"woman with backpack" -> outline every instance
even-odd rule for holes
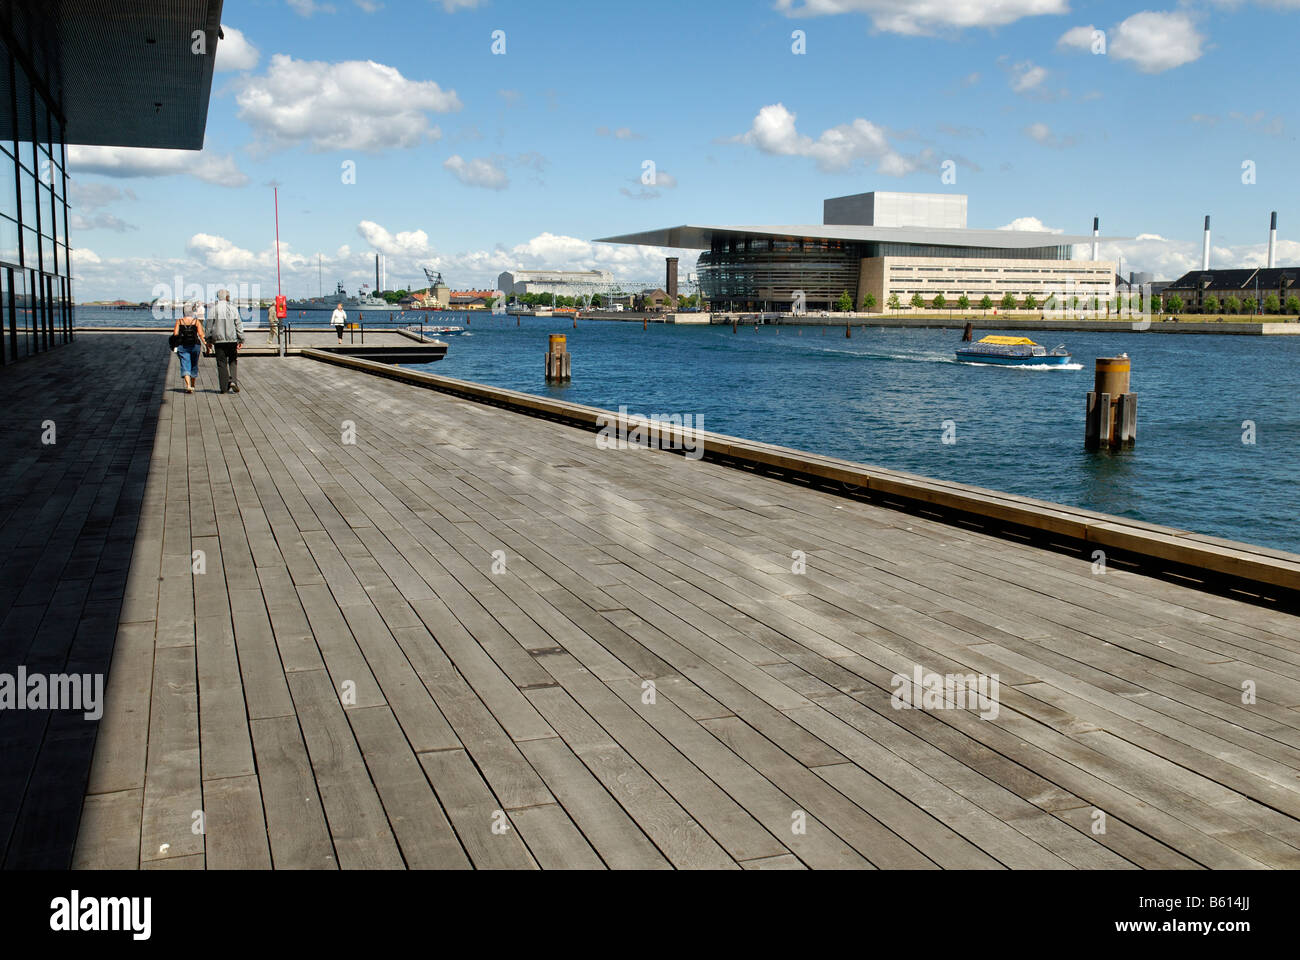
[[[194,315],[197,311],[190,305],[183,316],[177,320],[172,333],[172,340],[179,358],[181,372],[185,385],[185,392],[190,394],[194,393],[194,383],[196,378],[200,353],[206,342],[202,322]]]

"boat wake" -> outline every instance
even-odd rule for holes
[[[957,361],[952,362],[968,366],[994,367],[1003,369],[1014,370],[1041,371],[1078,371],[1083,369],[1083,364],[1079,363],[1059,364],[1011,364],[983,363],[976,361]]]

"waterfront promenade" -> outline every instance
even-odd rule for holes
[[[5,866],[196,868],[520,867],[978,868],[1297,867],[1300,857],[1300,618],[1115,567],[1098,577],[1089,561],[711,462],[661,452],[598,450],[593,433],[305,357],[245,359],[239,396],[217,396],[206,361],[196,396],[179,393],[174,359],[158,336],[100,333],[14,367],[0,377],[6,462],[0,525],[4,670],[108,668],[106,712],[98,724],[62,712],[1,716],[0,840]],[[999,709],[893,709],[891,677],[923,672],[998,675]],[[58,423],[58,444],[40,445],[42,420]]]

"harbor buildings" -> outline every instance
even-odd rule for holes
[[[928,305],[940,294],[950,303],[965,295],[976,304],[986,295],[996,303],[1009,293],[1019,302],[1032,295],[1040,303],[1052,294],[1107,300],[1115,295],[1116,264],[1096,256],[1096,237],[1007,229],[968,229],[966,196],[955,194],[892,193],[879,191],[824,200],[822,224],[750,226],[682,225],[604,238],[598,241],[701,250],[696,268],[703,294],[715,309],[830,310],[846,291],[857,308],[867,302],[875,313],[890,309],[891,297],[905,310],[916,295]],[[1076,244],[1093,244],[1091,257],[1074,260]]]

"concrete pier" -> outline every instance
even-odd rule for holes
[[[0,375],[0,402],[31,415],[0,420],[8,460],[0,489],[2,673],[23,665],[107,673],[103,719],[62,712],[1,712],[0,858],[6,866],[164,868],[1197,868],[1300,866],[1300,620],[1266,599],[1300,583],[1300,557],[712,434],[700,438],[706,456],[597,446],[594,409],[319,352],[240,363],[241,395],[216,395],[206,364],[195,396],[181,394],[176,363],[161,337],[103,334],[20,363]],[[998,677],[993,702],[897,706],[918,676]],[[1199,587],[1197,568],[1209,579],[1248,572],[1259,603]],[[1178,580],[1146,575],[1137,564],[1178,563]],[[58,423],[58,443],[40,444],[40,420]]]

